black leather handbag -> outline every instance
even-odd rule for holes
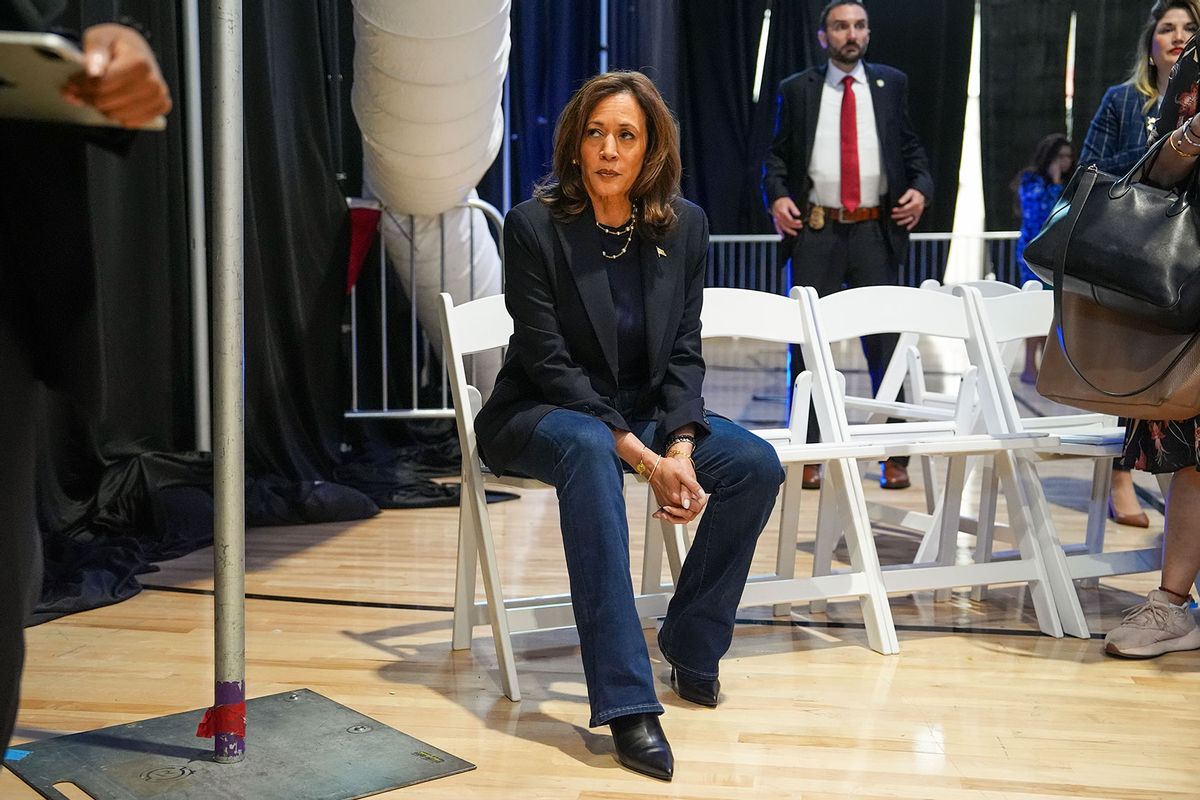
[[[1038,235],[1027,246],[1024,258],[1035,275],[1064,292],[1083,296],[1105,308],[1174,332],[1200,331],[1200,216],[1191,208],[1197,197],[1197,171],[1193,169],[1190,185],[1183,191],[1160,189],[1134,180],[1166,143],[1166,136],[1157,141],[1127,174],[1119,178],[1100,171],[1093,165],[1078,167]]]

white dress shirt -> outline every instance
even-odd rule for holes
[[[872,98],[864,66],[860,59],[850,73],[844,72],[831,62],[827,66],[826,75],[822,91],[813,149],[808,169],[813,185],[808,198],[810,203],[836,208],[841,207],[841,105],[845,87],[841,82],[847,74],[854,79],[860,182],[860,207],[878,207],[887,189],[886,176],[882,169],[880,147]]]

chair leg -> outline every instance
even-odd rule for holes
[[[1088,637],[1086,622],[1065,561],[1065,555],[1049,518],[1048,505],[1035,469],[1023,458],[1009,452],[996,456],[996,464],[1010,517],[1010,523],[1022,559],[1034,563],[1036,576],[1029,584],[1040,629],[1049,635],[1061,637],[1065,632],[1075,636]]]
[[[944,566],[953,566],[957,557],[957,542],[961,521],[961,502],[965,484],[966,466],[967,458],[959,456],[949,458],[946,486],[943,497],[939,531],[938,563]],[[948,600],[951,595],[951,587],[934,590],[935,603]]]
[[[672,588],[678,584],[679,577],[683,562],[689,549],[690,543],[688,538],[686,525],[678,525],[665,521],[659,521],[661,535],[665,548],[672,581]]]
[[[648,594],[660,592],[664,590],[661,573],[663,552],[665,544],[659,522],[652,517],[658,507],[653,494],[649,489],[646,508],[641,589],[642,594]]]
[[[919,457],[922,476],[923,488],[925,495],[927,513],[933,514],[938,500],[937,477],[933,456],[924,455]]]
[[[982,468],[981,491],[976,534],[975,563],[986,563],[992,561],[995,521],[999,489],[999,485],[993,459],[984,458]],[[986,601],[988,585],[978,585],[972,588],[972,599],[978,602]]]
[[[459,516],[458,547],[453,617],[452,650],[469,649],[471,645],[478,559],[476,515],[471,509],[469,504],[473,499],[468,489],[468,483],[465,477],[461,484]]]
[[[929,526],[925,531],[916,553],[913,558],[912,563],[917,564],[928,564],[937,561],[940,545],[940,532],[942,528],[942,523],[945,500],[945,492],[936,501],[930,513],[931,514]]]
[[[1085,544],[1087,553],[1094,555],[1103,552],[1107,521],[1108,507],[1108,500],[1111,489],[1113,467],[1111,458],[1100,458],[1094,460],[1092,488],[1089,504]],[[1098,578],[1084,578],[1077,583],[1082,588],[1096,588],[1099,583]]]
[[[800,464],[788,465],[786,479],[781,490],[781,516],[778,538],[775,571],[775,578],[782,580],[794,578],[802,489],[801,485],[803,470]],[[791,603],[780,603],[773,606],[773,616],[791,616]]]
[[[825,482],[822,491],[822,502],[831,506],[824,511],[836,513],[846,522],[845,532],[850,561],[854,571],[864,574],[867,584],[867,593],[859,597],[869,645],[872,649],[883,654],[899,653],[899,645],[875,545],[863,488],[856,468],[844,461],[835,461],[827,464]],[[827,491],[832,497],[835,492],[838,499],[831,502],[825,499]],[[825,537],[836,542],[836,534]]]
[[[483,486],[474,485],[468,499],[466,482],[464,482],[463,502],[468,502],[476,535],[476,544],[487,602],[487,606],[504,694],[514,702],[519,702],[521,698],[506,608]]]
[[[834,494],[826,492],[823,485],[818,498],[818,515],[814,545],[814,557],[811,575],[815,577],[832,574],[832,556],[842,531],[838,521],[842,518]],[[825,613],[828,602],[824,599],[810,601],[810,613]],[[856,476],[859,471],[856,466],[855,472]],[[826,472],[830,471],[827,464]]]

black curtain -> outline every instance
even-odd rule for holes
[[[517,0],[512,4],[511,19],[512,46],[509,63],[510,142],[512,150],[512,196],[509,201],[514,204],[530,197],[534,183],[547,173],[551,165],[554,126],[560,111],[580,84],[598,71],[599,0],[582,0],[565,3],[558,0]],[[489,174],[487,195],[499,196],[498,163]]]
[[[99,420],[83,415],[67,399],[48,393],[40,426],[39,515],[46,545],[47,573],[40,619],[117,600],[137,591],[136,575],[153,559],[178,555],[205,543],[211,535],[211,466],[206,454],[193,453],[190,294],[184,168],[181,30],[174,4],[152,0],[84,1],[68,13],[82,25],[123,14],[141,21],[147,29],[177,104],[164,134],[139,134],[124,159],[94,148],[89,155],[88,181],[99,278],[99,306],[105,366],[104,409]],[[358,490],[328,482],[338,460],[343,380],[339,355],[346,261],[347,214],[334,170],[321,24],[335,0],[277,0],[244,6],[244,40],[246,180],[244,290],[246,365],[247,514],[250,525],[359,518],[378,512],[375,504]],[[208,29],[202,31],[202,48],[208,53]],[[202,2],[202,19],[211,19],[210,7]],[[207,70],[202,85],[214,85]]]
[[[1075,5],[1077,16],[1073,106],[1072,113],[1072,136],[1077,149],[1082,145],[1088,127],[1107,88],[1125,81],[1132,71],[1135,54],[1141,44],[1135,40],[1142,25],[1148,18],[1152,0],[1076,0]]]
[[[1018,171],[1027,163],[1037,142],[1047,134],[1066,131],[1065,96],[1067,45],[1073,0],[1045,0],[1036,4],[1017,0],[984,0],[981,7],[981,144],[986,220],[988,230],[1011,230],[1020,224],[1011,183]]]
[[[895,66],[908,74],[909,82],[908,105],[915,129],[929,156],[935,191],[934,203],[923,216],[917,231],[949,231],[952,227],[957,193],[966,105],[974,11],[972,3],[960,0],[920,3],[920,13],[914,13],[912,3],[868,3],[872,31],[867,60]]]
[[[751,2],[682,3],[678,13],[680,62],[677,112],[680,120],[684,195],[706,209],[713,233],[755,233],[771,231],[760,191],[762,159],[773,133],[776,87],[782,78],[814,61],[816,18],[820,3],[808,0],[800,3],[759,0]],[[757,56],[766,9],[772,10],[768,56],[757,102],[754,98]]]

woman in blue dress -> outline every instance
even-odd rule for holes
[[[1037,279],[1024,260],[1024,252],[1027,245],[1038,233],[1062,193],[1064,184],[1074,168],[1074,151],[1069,139],[1062,132],[1045,136],[1036,146],[1029,165],[1014,180],[1021,216],[1021,227],[1016,246],[1016,261],[1021,270],[1021,283]],[[1038,352],[1044,344],[1044,336],[1027,339],[1025,365],[1021,377],[1022,383],[1036,383]]]

